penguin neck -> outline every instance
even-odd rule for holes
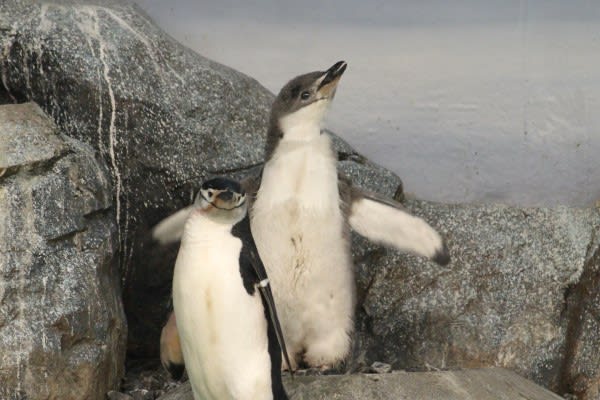
[[[327,104],[323,102],[316,102],[321,104],[316,104],[287,115],[282,117],[272,114],[270,118],[269,126],[265,151],[265,161],[268,162],[272,156],[275,150],[281,142],[296,143],[294,144],[310,143],[321,136],[322,123],[325,110],[327,109]]]
[[[322,122],[321,118],[316,118],[309,113],[310,109],[306,110],[300,110],[294,113],[279,119],[278,125],[283,135],[282,140],[296,142],[309,142],[319,137],[321,133],[321,126]]]
[[[182,238],[182,245],[188,243],[209,242],[221,240],[224,236],[231,235],[232,224],[219,222],[208,216],[205,211],[199,208],[195,208],[191,213],[185,224],[184,231]]]

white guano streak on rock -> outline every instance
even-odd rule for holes
[[[124,223],[124,231],[122,255],[121,266],[123,273],[121,277],[122,283],[124,285],[129,272],[129,264],[127,254],[128,240],[129,218],[129,193],[126,192],[124,196],[125,205],[124,210],[125,214]],[[126,140],[124,147],[124,153],[126,160],[129,156],[129,146]],[[124,117],[124,126],[128,126],[128,114],[125,110]]]
[[[155,67],[156,72],[159,77],[163,77],[161,65],[156,58],[155,46],[152,46],[148,39],[141,34],[131,26],[128,22],[123,19],[112,10],[107,8],[100,7],[97,9],[100,9],[108,15],[125,30],[132,34],[139,41],[143,44],[146,48],[151,59]],[[171,72],[183,85],[184,79],[165,61],[163,64],[168,67]]]
[[[46,304],[47,302],[47,288],[48,278],[49,277],[45,276],[42,279],[42,296],[41,307],[45,310],[47,306]],[[47,336],[46,331],[44,328],[42,331],[42,347],[44,351],[47,351]]]
[[[85,37],[92,51],[92,56],[96,56],[91,43],[90,38],[95,39],[98,43],[98,58],[102,66],[101,77],[106,83],[111,107],[109,127],[108,144],[108,152],[111,163],[111,172],[115,181],[115,195],[116,221],[118,229],[119,250],[121,246],[121,240],[122,234],[120,225],[121,215],[121,201],[122,181],[120,172],[116,158],[115,147],[117,143],[116,120],[116,102],[111,80],[110,75],[110,69],[108,65],[106,57],[107,53],[106,44],[101,34],[98,13],[98,7],[86,5],[74,7],[76,16],[74,19],[76,24]],[[98,130],[98,136],[99,146],[102,142],[102,127],[103,109],[100,105],[100,110]],[[107,154],[103,145],[98,148],[103,154]],[[100,84],[100,71],[99,74],[99,86]],[[100,96],[103,91],[99,90]],[[102,103],[101,98],[99,103]]]
[[[125,31],[129,33],[145,47],[149,56],[152,61],[156,73],[158,77],[164,80],[164,75],[161,64],[158,61],[156,55],[156,47],[152,45],[148,38],[141,34],[129,23],[120,16],[112,9],[101,7],[96,7],[96,25],[98,22],[98,11],[102,11],[120,27]],[[122,279],[126,278],[128,274],[130,257],[128,257],[127,245],[128,247],[127,237],[129,225],[128,204],[128,197],[126,194],[124,211],[125,213],[123,233],[121,236],[121,228],[119,225],[119,235],[120,249],[122,254],[121,265],[123,272]],[[183,78],[178,74],[165,62],[167,66],[172,73],[180,82],[184,82]],[[109,86],[109,94],[111,91],[110,84]],[[99,29],[96,28],[99,37]],[[102,56],[103,48],[100,48]],[[126,153],[129,150],[125,149]],[[105,76],[106,79],[106,71]]]
[[[111,108],[110,112],[108,153],[111,161],[111,169],[115,182],[115,192],[116,220],[118,229],[119,243],[119,248],[121,245],[121,230],[120,226],[121,206],[120,199],[122,187],[122,181],[116,157],[115,148],[117,144],[116,119],[116,102],[110,75],[110,69],[106,59],[107,53],[106,44],[102,36],[98,18],[97,7],[87,6],[81,6],[77,8],[76,12],[82,21],[77,21],[78,27],[84,34],[97,40],[98,42],[98,57],[102,65],[102,76],[106,84]],[[101,120],[98,128],[101,137]]]
[[[22,52],[22,58],[21,62],[23,70],[23,75],[25,83],[25,89],[26,89],[25,93],[28,101],[32,100],[32,91],[29,66],[28,64],[29,60],[28,50],[25,47]]]
[[[49,29],[51,25],[51,21],[47,18],[47,13],[49,5],[49,4],[45,3],[40,5],[40,17],[39,30],[43,32],[47,32]]]
[[[103,75],[100,69],[97,69],[98,83],[98,108],[99,106],[98,119],[97,138],[99,151],[103,154],[106,154],[106,147],[105,147],[102,135],[103,112],[102,91],[102,83]],[[100,30],[98,19],[96,13],[92,13],[90,16],[93,22],[93,31],[99,34]],[[95,58],[97,57],[91,42],[90,38],[86,34],[86,39],[88,42],[92,56]],[[99,42],[100,42],[100,38],[97,38]]]
[[[96,53],[92,42],[92,38],[99,42],[100,42],[99,33],[100,32],[97,15],[91,7],[82,7],[77,14],[78,17],[82,17],[82,21],[76,18],[74,20],[78,28],[82,33],[85,39],[91,54],[93,58],[101,59]],[[99,151],[103,156],[107,152],[102,135],[102,126],[104,114],[103,111],[102,92],[103,68],[97,68],[98,88],[98,104],[99,110],[98,114],[97,143]]]

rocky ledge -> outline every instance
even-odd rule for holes
[[[500,368],[431,372],[394,372],[387,374],[365,374],[297,377],[292,380],[286,378],[285,385],[291,399],[298,400],[430,400],[438,399],[453,400],[557,400],[562,398],[547,390],[511,372]],[[193,400],[190,384],[186,383],[162,396],[157,400]]]

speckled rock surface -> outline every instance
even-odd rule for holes
[[[58,135],[56,127],[35,104],[0,105],[0,144],[12,143],[7,153],[5,147],[0,147],[0,160],[10,160],[9,167],[0,178],[0,302],[0,398],[10,400],[30,399],[103,399],[107,390],[118,387],[123,371],[126,331],[116,259],[117,237],[112,204],[112,186],[103,161],[96,159],[91,148],[78,141]]]
[[[119,228],[119,259],[125,285],[125,305],[129,322],[129,352],[136,357],[157,356],[160,328],[166,317],[173,263],[177,247],[155,248],[148,235],[150,227],[175,210],[189,203],[191,190],[209,175],[224,174],[239,177],[262,161],[267,119],[273,96],[253,79],[202,57],[177,43],[157,27],[143,12],[127,1],[109,0],[64,0],[60,2],[8,0],[0,2],[0,71],[5,90],[0,90],[0,101],[22,101],[33,99],[52,117],[66,134],[90,144],[99,152],[109,166],[114,187],[116,218]],[[393,194],[398,190],[401,181],[393,174],[368,162],[341,140],[335,139],[345,170],[353,176],[362,168],[369,169],[369,183]]]
[[[516,400],[558,400],[562,398],[510,371],[497,368],[489,369],[434,372],[395,372],[387,374],[363,374],[336,376],[318,376],[296,377],[293,381],[286,379],[285,386],[291,399],[296,400],[410,400]],[[191,386],[187,383],[159,398],[159,400],[192,400]]]
[[[443,205],[408,199],[405,204],[410,210],[434,223],[448,240],[453,259],[449,267],[441,267],[419,259],[369,245],[355,237],[359,288],[358,332],[355,359],[371,362],[377,360],[391,363],[395,369],[457,368],[489,366],[501,366],[512,370],[560,393],[592,393],[597,390],[600,376],[600,331],[598,327],[598,270],[600,266],[600,212],[596,209],[525,209],[488,205]]]
[[[56,2],[7,0],[0,2],[0,69],[3,82],[8,89],[0,98],[10,101],[34,100],[53,118],[65,134],[83,141],[97,150],[109,167],[113,184],[119,243],[119,261],[125,284],[125,305],[130,324],[129,351],[138,356],[153,356],[157,355],[159,331],[166,316],[173,262],[164,261],[162,248],[154,254],[147,236],[150,227],[174,210],[188,203],[191,189],[208,176],[241,170],[261,162],[266,120],[272,95],[251,78],[199,56],[176,42],[161,30],[134,5],[126,1],[85,0]]]

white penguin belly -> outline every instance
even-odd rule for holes
[[[196,400],[259,399],[272,399],[270,359],[268,354],[267,327],[263,305],[257,290],[252,297],[244,289],[239,269],[240,240],[228,234],[216,235],[212,232],[203,236],[205,240],[190,240],[184,235],[176,263],[173,281],[173,300],[185,363]]]
[[[344,237],[345,221],[340,209],[337,179],[336,161],[332,154],[328,137],[324,135],[309,143],[280,143],[277,151],[265,167],[259,192],[252,210],[251,228],[261,257],[269,275],[289,353],[312,352],[316,364],[333,364],[344,359],[349,349],[349,336],[353,328],[354,290],[353,271],[348,242]]]

